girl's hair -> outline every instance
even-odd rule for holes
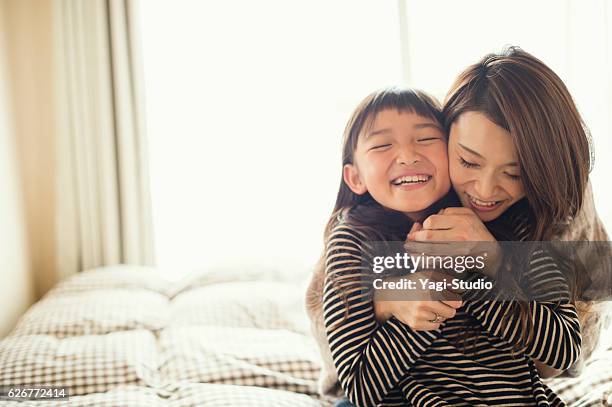
[[[306,300],[309,307],[315,307],[321,304],[323,280],[325,275],[325,251],[333,228],[340,222],[346,223],[363,236],[365,241],[404,241],[413,223],[405,214],[384,207],[374,200],[368,192],[362,195],[355,194],[345,182],[341,172],[340,185],[335,204],[324,231],[324,250],[314,272],[313,283],[309,289]],[[436,99],[422,91],[414,89],[391,87],[376,91],[367,96],[356,108],[345,127],[342,144],[342,168],[347,164],[354,164],[354,155],[360,134],[368,130],[373,123],[378,113],[388,109],[394,109],[400,112],[414,113],[420,116],[432,119],[442,127],[443,123],[440,104]],[[435,204],[429,209],[433,211],[442,206]],[[348,307],[344,308],[348,313]]]
[[[498,54],[489,54],[461,73],[448,93],[443,110],[445,127],[448,133],[454,121],[465,112],[479,112],[485,114],[490,120],[510,133],[517,150],[522,182],[530,210],[530,217],[535,226],[529,240],[549,240],[561,228],[565,226],[568,219],[575,216],[581,208],[592,162],[589,133],[563,81],[548,67],[537,58],[517,47],[510,47]]]
[[[443,110],[445,128],[447,133],[456,119],[465,112],[479,112],[486,115],[490,120],[510,133],[517,151],[522,183],[527,201],[526,212],[532,226],[527,240],[534,241],[549,240],[568,225],[568,220],[577,215],[581,208],[592,162],[590,135],[564,83],[553,71],[537,58],[517,47],[509,47],[500,53],[487,55],[477,63],[470,66],[460,74],[448,93]],[[530,310],[524,301],[515,302],[524,329],[520,342],[526,344],[534,334]],[[570,273],[570,284],[574,300],[578,297],[582,283],[579,279],[581,274],[577,269]]]

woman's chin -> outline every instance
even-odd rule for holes
[[[493,212],[481,213],[475,210],[475,212],[479,218],[483,223],[492,221],[498,218],[504,212],[503,210],[499,211],[497,210]]]

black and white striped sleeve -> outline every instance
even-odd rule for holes
[[[570,367],[579,357],[581,346],[581,331],[579,319],[574,304],[570,301],[567,285],[562,284],[564,278],[555,260],[546,251],[540,250],[533,253],[525,277],[530,287],[536,291],[544,287],[551,286],[545,282],[556,281],[557,292],[550,292],[546,301],[539,301],[531,300],[527,302],[530,312],[533,325],[533,335],[522,350],[531,357],[555,369],[564,370]],[[523,329],[520,318],[510,301],[483,299],[486,295],[483,291],[475,290],[469,290],[464,294],[466,311],[478,320],[493,335],[512,344],[517,344]]]
[[[326,250],[326,276],[324,286],[324,315],[326,332],[332,355],[342,388],[351,402],[359,406],[377,405],[407,374],[413,364],[440,334],[440,330],[424,332],[414,330],[393,317],[381,325],[376,321],[370,293],[363,289],[363,281],[369,271],[362,261],[364,250],[362,236],[347,226],[337,225],[331,233]]]

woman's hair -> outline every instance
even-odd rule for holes
[[[368,192],[362,195],[355,194],[345,182],[341,170],[340,185],[335,204],[324,231],[324,250],[315,270],[314,282],[307,295],[307,303],[310,307],[322,302],[322,286],[325,273],[325,250],[334,227],[340,222],[348,225],[363,236],[366,241],[379,241],[404,240],[412,225],[410,219],[403,213],[384,207],[374,200]],[[388,109],[394,109],[400,112],[414,113],[420,116],[432,119],[442,127],[443,122],[441,112],[441,107],[438,101],[422,91],[414,89],[391,87],[376,91],[367,96],[357,107],[350,118],[345,128],[342,143],[342,156],[341,169],[347,164],[354,164],[354,156],[360,134],[368,130],[373,123],[378,113]],[[434,204],[430,209],[434,211],[440,205]]]
[[[470,66],[460,74],[447,95],[443,110],[445,130],[449,133],[453,122],[464,112],[478,112],[487,116],[490,120],[510,133],[517,151],[522,183],[528,205],[524,206],[532,226],[527,240],[534,241],[549,240],[568,225],[568,220],[576,216],[581,208],[592,162],[590,135],[564,83],[553,71],[537,58],[517,47],[509,47],[500,53],[487,55],[477,63]],[[525,344],[533,336],[533,326],[527,302],[519,301],[514,304],[519,312],[523,328],[520,343]],[[578,297],[581,285],[580,271],[568,272],[574,300]]]
[[[530,210],[530,217],[535,226],[529,240],[549,240],[560,228],[564,227],[568,219],[575,216],[581,208],[592,162],[589,133],[563,81],[548,67],[537,58],[517,47],[510,47],[500,53],[487,55],[477,63],[470,66],[460,74],[447,95],[443,110],[445,129],[449,132],[454,121],[464,112],[479,112],[485,114],[490,120],[510,133],[517,150],[522,182]]]

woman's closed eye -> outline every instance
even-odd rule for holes
[[[515,181],[519,181],[521,179],[520,175],[516,175],[508,173],[505,173],[509,178]]]
[[[478,168],[479,166],[479,164],[467,161],[461,157],[459,157],[459,161],[461,165],[467,168]]]
[[[476,163],[470,162],[461,157],[459,157],[459,161],[461,165],[467,168],[478,168],[481,166],[480,165]],[[519,181],[521,179],[520,175],[517,175],[505,172],[504,174],[511,179],[515,181]]]

